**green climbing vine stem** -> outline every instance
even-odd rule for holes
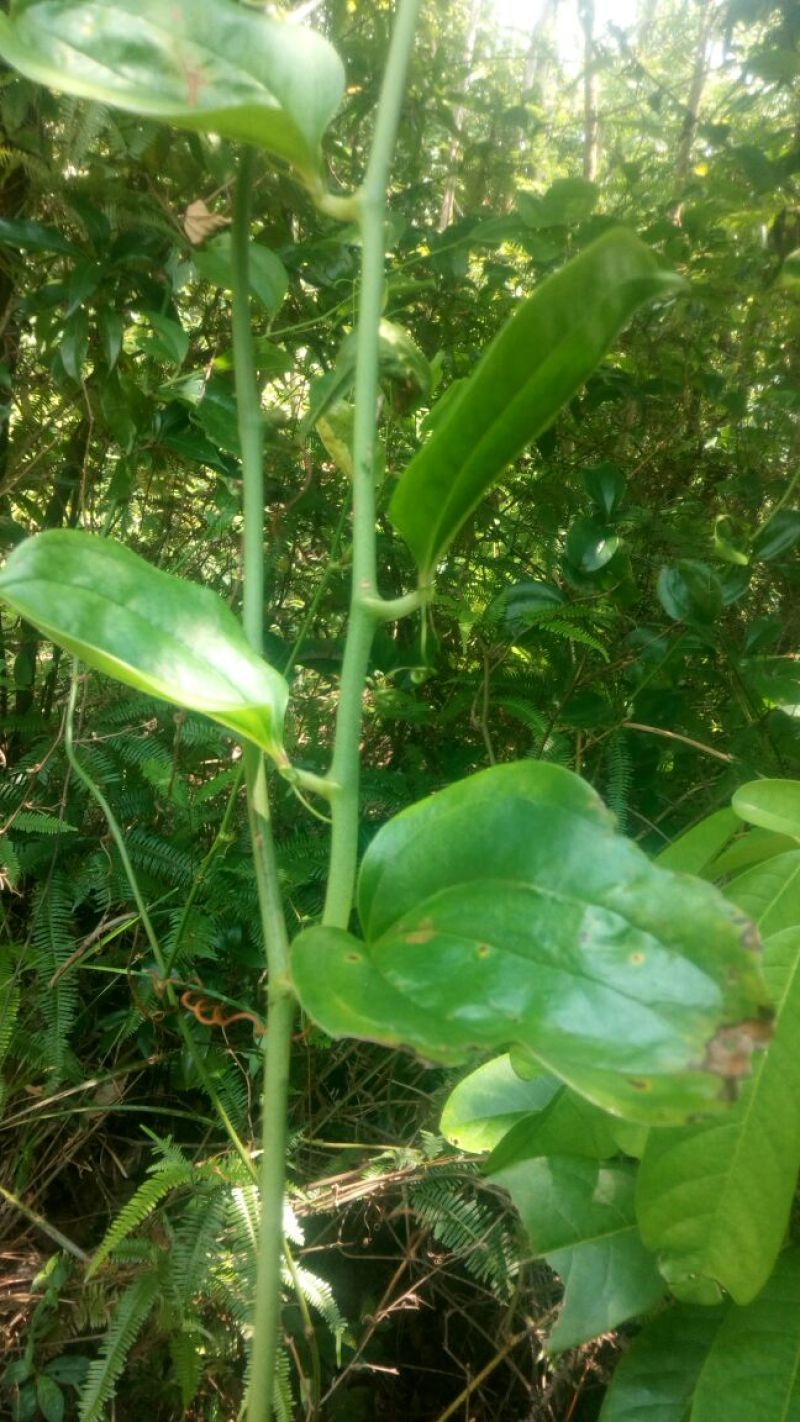
[[[358,196],[362,251],[362,275],[357,337],[353,458],[353,516],[351,593],[348,629],[342,669],[333,757],[329,777],[335,787],[331,796],[332,830],[330,862],[323,922],[330,926],[347,927],[352,906],[357,859],[361,729],[363,698],[373,634],[384,613],[377,591],[375,527],[375,490],[374,467],[378,381],[379,326],[383,301],[385,244],[384,223],[390,170],[420,0],[399,0],[377,114],[376,125],[365,179]]]

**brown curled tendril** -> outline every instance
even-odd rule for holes
[[[247,1020],[252,1024],[255,1036],[265,1035],[265,1026],[255,1014],[246,1010],[241,1010],[226,1014],[223,1005],[205,996],[201,990],[189,989],[182,993],[180,1000],[182,1006],[194,1015],[198,1022],[205,1026],[219,1027],[224,1030],[236,1021]]]

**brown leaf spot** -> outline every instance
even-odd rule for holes
[[[752,1068],[752,1056],[755,1050],[762,1049],[768,1045],[773,1033],[773,1022],[767,1018],[756,1018],[720,1028],[709,1041],[701,1068],[729,1080],[737,1080],[749,1075]]]
[[[424,944],[428,942],[435,936],[435,932],[433,924],[430,918],[423,919],[418,928],[404,935],[406,944]]]
[[[647,1092],[650,1088],[650,1083],[644,1079],[628,1078],[628,1084],[637,1091],[642,1092]]]
[[[646,957],[645,952],[637,951],[630,954],[628,960],[632,966],[642,966],[646,961]]]
[[[479,943],[476,948],[476,953],[478,957],[485,958],[491,953],[491,946],[486,943]]]
[[[360,954],[354,952],[350,952],[345,955],[345,961],[352,963],[358,963],[362,961]]]

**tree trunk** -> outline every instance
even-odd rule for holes
[[[456,132],[451,143],[448,155],[449,173],[446,183],[438,223],[438,232],[444,231],[452,222],[455,208],[456,168],[462,145],[462,129],[466,114],[466,106],[460,103],[454,114]],[[482,0],[472,0],[469,16],[465,48],[465,90],[469,85],[470,73],[475,47],[482,5]]]
[[[700,105],[707,76],[710,41],[716,14],[716,6],[707,0],[701,0],[701,18],[688,100],[679,139],[674,178],[674,199],[671,212],[673,222],[680,226],[682,201],[689,173],[692,147],[696,133]]]
[[[579,16],[584,36],[584,128],[583,177],[589,181],[596,181],[599,158],[599,125],[598,104],[599,86],[595,67],[596,53],[594,34],[595,15],[594,0],[579,0]]]

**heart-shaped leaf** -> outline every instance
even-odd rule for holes
[[[344,93],[344,69],[334,49],[317,33],[267,16],[263,10],[227,0],[35,0],[15,0],[10,15],[0,15],[0,57],[31,79],[59,90],[191,129],[213,132],[260,147],[289,162],[305,177],[317,178],[321,167],[320,141]]]
[[[592,372],[623,325],[640,305],[659,296],[672,295],[683,286],[677,277],[660,269],[654,255],[631,233],[620,228],[605,234],[556,274],[523,303],[486,352],[474,372],[447,407],[429,439],[407,467],[390,504],[390,519],[413,551],[424,581],[429,581],[436,564],[476,505],[514,457],[551,424],[560,409]]]
[[[490,1176],[493,1182],[508,1190],[520,1214],[533,1248],[561,1277],[566,1288],[561,1314],[548,1342],[551,1351],[562,1351],[610,1330],[627,1319],[654,1306],[666,1291],[654,1258],[644,1247],[637,1229],[634,1208],[635,1167],[625,1162],[604,1165],[591,1160],[556,1155],[518,1163]]]
[[[216,593],[153,568],[125,546],[79,530],[50,530],[19,543],[0,572],[0,599],[60,646],[97,670],[148,694],[204,714],[267,751],[281,765],[288,763],[282,744],[282,726],[289,690],[283,678],[251,649],[234,614]]]
[[[520,762],[482,772],[405,811],[380,830],[367,852],[359,880],[359,909],[366,945],[344,931],[317,927],[304,931],[294,944],[294,974],[301,1001],[309,1014],[334,1036],[360,1036],[394,1045],[405,1043],[429,1059],[458,1062],[474,1050],[527,1045],[543,1065],[598,1104],[635,1120],[673,1122],[720,1104],[723,1077],[738,1075],[739,1067],[728,1068],[740,1022],[752,1020],[767,999],[751,928],[713,887],[658,869],[638,848],[615,833],[613,818],[581,778],[548,763]]]

